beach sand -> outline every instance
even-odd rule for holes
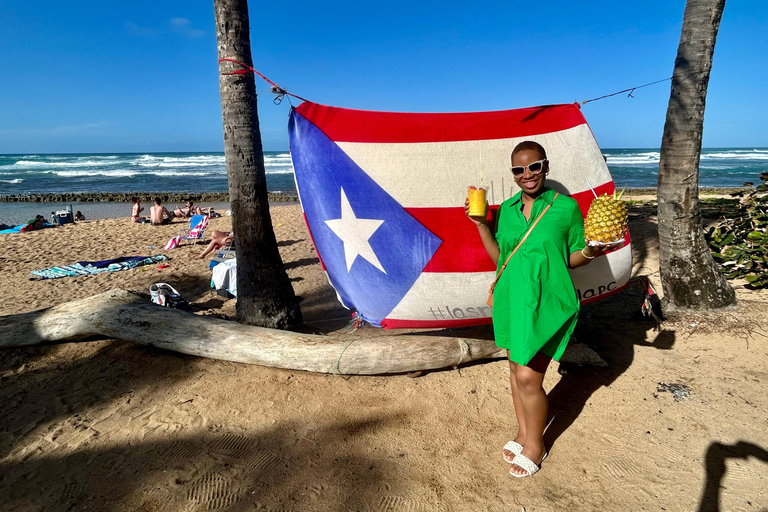
[[[419,376],[347,377],[291,371],[198,358],[116,340],[102,340],[0,351],[0,502],[3,511],[194,511],[435,511],[692,510],[763,511],[768,509],[768,344],[765,316],[768,291],[751,291],[736,283],[739,306],[733,310],[670,320],[660,326],[640,314],[640,276],[647,276],[660,292],[656,222],[653,206],[631,205],[630,214],[636,277],[624,292],[584,307],[575,339],[592,347],[609,363],[605,368],[553,363],[544,381],[555,417],[546,435],[550,453],[537,476],[520,480],[509,477],[500,449],[516,432],[505,360],[486,361]],[[28,312],[120,287],[146,292],[153,282],[169,282],[204,315],[233,316],[235,303],[210,292],[208,264],[195,258],[203,246],[184,246],[169,252],[170,268],[144,267],[122,272],[52,280],[30,280],[32,269],[125,255],[156,254],[182,224],[157,227],[132,224],[124,219],[104,219],[24,234],[2,235],[2,315]],[[282,256],[308,323],[316,330],[342,330],[351,317],[338,303],[320,267],[297,205],[270,209]],[[229,230],[229,217],[212,219],[210,229]],[[377,335],[398,335],[364,326]]]

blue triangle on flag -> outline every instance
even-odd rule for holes
[[[440,245],[442,241],[404,210],[402,206],[369,176],[334,142],[312,123],[292,110],[289,123],[290,146],[298,192],[316,248],[326,268],[330,280],[345,306],[356,309],[365,320],[378,326],[408,292]],[[343,240],[334,232],[326,221],[334,221],[342,218],[342,193],[346,198],[355,218],[382,221],[367,241],[384,271],[361,254],[356,256],[349,269]]]

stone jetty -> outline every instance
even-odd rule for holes
[[[144,203],[151,203],[155,197],[160,197],[163,203],[182,203],[191,199],[194,203],[215,202],[229,202],[229,193],[191,193],[187,194],[181,193],[155,192],[151,193],[143,192],[121,192],[119,193],[78,193],[44,194],[0,195],[0,202],[74,203],[103,202],[111,202],[130,203],[133,197],[139,197]],[[273,202],[294,202],[298,201],[297,193],[278,192],[268,194],[268,201]]]

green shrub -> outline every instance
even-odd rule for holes
[[[751,190],[732,194],[740,199],[737,209],[717,225],[709,229],[705,236],[713,257],[720,266],[723,273],[727,279],[743,278],[747,280],[749,288],[768,288],[768,186],[765,182],[768,178],[768,173],[764,172],[760,176],[762,184]]]

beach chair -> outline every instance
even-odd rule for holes
[[[208,224],[209,218],[207,215],[195,215],[190,218],[190,223],[189,228],[179,230],[178,241],[179,245],[186,241],[190,241],[194,244],[203,239]]]
[[[213,269],[217,264],[236,258],[236,253],[232,241],[230,243],[215,250],[213,254],[214,254],[209,263],[209,269]]]

